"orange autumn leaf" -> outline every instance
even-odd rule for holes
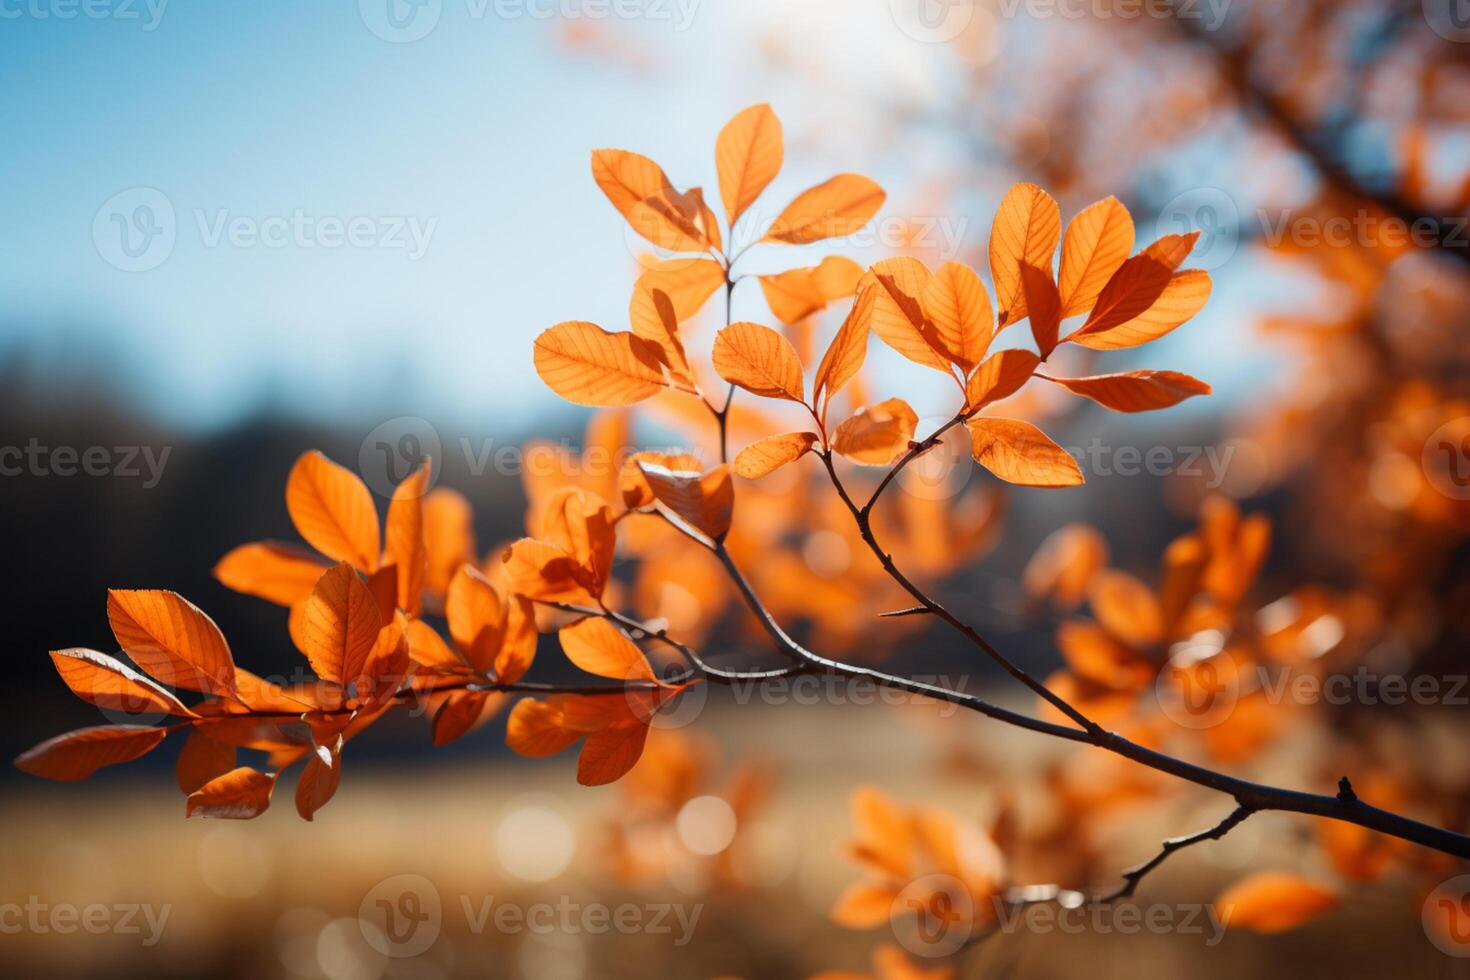
[[[75,781],[84,779],[101,767],[135,760],[158,745],[167,734],[167,729],[135,725],[108,725],[79,729],[56,736],[35,746],[14,760],[16,767],[30,774],[60,781]]]
[[[855,261],[839,256],[829,256],[816,266],[796,268],[777,274],[760,276],[759,281],[768,305],[774,315],[784,324],[794,324],[826,308],[830,303],[853,294],[863,275],[863,270]]]
[[[636,232],[655,245],[677,252],[701,252],[709,244],[699,224],[702,201],[697,195],[678,193],[659,166],[647,157],[624,150],[601,149],[593,151],[591,158],[592,173],[599,187]]]
[[[733,483],[728,466],[720,466],[705,474],[696,469],[671,468],[668,463],[678,464],[677,458],[657,458],[656,454],[640,454],[637,465],[658,504],[693,528],[714,541],[721,541],[729,529],[733,512]]]
[[[676,321],[682,324],[695,316],[710,298],[726,281],[725,272],[719,263],[710,258],[673,258],[660,261],[645,270],[635,283],[629,307],[629,321],[634,333],[646,337],[654,336],[662,327],[661,319],[653,300],[653,293],[658,290],[667,295],[673,306]]]
[[[345,686],[361,675],[382,627],[380,605],[352,567],[344,562],[324,574],[304,606],[302,627],[303,651],[318,677]]]
[[[1110,633],[1129,644],[1146,647],[1159,642],[1164,638],[1164,612],[1152,591],[1136,577],[1115,568],[1100,571],[1093,579],[1088,597],[1094,613],[1100,622]]]
[[[748,322],[738,322],[721,329],[716,337],[712,356],[715,369],[725,380],[758,395],[800,402],[804,400],[804,383],[801,363],[795,350],[787,339],[771,328]]]
[[[651,719],[666,702],[683,690],[683,686],[656,685],[601,695],[556,694],[543,701],[525,698],[514,707],[507,721],[507,743],[515,752],[532,758],[553,755],[585,738],[578,762],[578,782],[584,785],[601,785],[615,781],[631,769],[641,755]]]
[[[999,478],[1016,485],[1041,487],[1062,487],[1083,484],[1084,478],[1076,460],[1031,423],[1015,419],[978,417],[971,419],[966,423],[970,431],[974,458]]]
[[[1068,336],[1067,340],[1092,349],[1107,350],[1136,346],[1161,336],[1186,321],[1203,306],[1210,293],[1210,277],[1200,270],[1175,273],[1197,240],[1200,232],[1167,235],[1122,264],[1100,292],[1094,308],[1082,326]]]
[[[1132,372],[1076,378],[1043,377],[1115,411],[1126,412],[1150,411],[1170,407],[1190,397],[1211,394],[1211,386],[1186,374],[1170,371],[1141,370]]]
[[[339,785],[341,772],[340,767],[341,759],[340,743],[334,750],[320,749],[309,754],[307,762],[298,780],[295,797],[296,811],[305,820],[312,821],[315,813],[333,797]]]
[[[1032,376],[1040,361],[1036,354],[1022,349],[1006,349],[991,355],[969,378],[966,385],[965,413],[970,415],[991,403],[1009,397],[1021,388]]]
[[[967,374],[985,357],[994,332],[993,312],[988,294],[978,274],[968,266],[955,262],[947,262],[934,273],[920,296],[921,308],[932,324],[936,335],[948,357]]]
[[[1110,196],[1083,209],[1069,223],[1063,240],[1060,270],[1057,283],[1060,296],[1062,319],[1090,310],[1104,286],[1127,258],[1133,247],[1135,235],[1133,220],[1125,207],[1115,198]]]
[[[559,641],[568,659],[581,670],[598,676],[621,680],[638,680],[655,681],[655,676],[643,652],[607,620],[598,618],[585,618],[562,628],[558,634]]]
[[[190,718],[195,714],[180,703],[176,697],[153,681],[114,658],[96,651],[78,648],[50,652],[50,656],[64,682],[78,696],[102,709],[133,714],[157,712]]]
[[[916,412],[902,399],[894,398],[875,405],[863,408],[838,426],[832,440],[832,448],[839,453],[858,462],[873,465],[886,465],[907,449],[913,437],[918,420]]]
[[[1338,897],[1335,891],[1313,880],[1291,873],[1264,871],[1252,874],[1228,888],[1217,897],[1214,904],[1220,910],[1222,921],[1229,927],[1270,934],[1288,931],[1325,914],[1338,905]]]
[[[242,545],[230,551],[214,566],[213,575],[226,587],[238,592],[259,597],[281,605],[291,606],[305,599],[329,564],[306,550],[292,545],[267,541]]]
[[[748,446],[737,455],[732,468],[736,474],[747,479],[758,479],[780,467],[796,460],[812,450],[820,437],[814,432],[792,432],[767,437]]]
[[[901,355],[915,362],[949,374],[951,369],[947,353],[936,329],[924,311],[921,298],[929,288],[934,276],[918,259],[904,256],[880,261],[870,268],[859,285],[860,289],[874,288],[876,294],[871,317],[871,328],[876,335]]]
[[[989,244],[989,259],[1000,325],[1005,326],[1027,316],[1027,305],[1021,275],[1022,263],[1049,271],[1060,234],[1060,212],[1055,199],[1034,184],[1021,183],[1012,187],[1002,199],[992,226]]]
[[[239,767],[210,781],[188,796],[186,803],[186,817],[198,816],[220,819],[251,819],[263,813],[268,807],[276,780],[274,775],[261,772],[250,767]]]
[[[378,568],[380,524],[370,492],[358,475],[314,450],[302,455],[293,467],[287,481],[286,496],[287,509],[297,530],[312,547],[334,561],[345,561],[369,574]]]
[[[1025,299],[1033,336],[1042,360],[1047,360],[1059,342],[1060,302],[1057,287],[1052,280],[1049,270],[1022,263],[1021,268],[1022,292]]]
[[[1108,550],[1106,542],[1097,530],[1085,524],[1075,523],[1062,527],[1047,537],[1023,571],[1022,582],[1028,596],[1035,600],[1049,597],[1058,608],[1068,610],[1076,608],[1086,596],[1093,578],[1107,562]]]
[[[235,746],[208,736],[202,730],[195,728],[186,738],[176,762],[176,780],[181,790],[187,795],[219,776],[237,767],[237,751]]]
[[[591,406],[612,406],[632,404],[652,396],[667,386],[660,346],[629,332],[610,333],[590,322],[567,321],[546,330],[536,338],[534,346],[534,366],[539,376],[553,391],[575,404]]]
[[[821,402],[821,409],[824,419],[827,405],[860,371],[866,356],[867,340],[873,312],[878,296],[879,286],[873,285],[861,291],[822,359],[815,375],[813,394],[813,403]]]
[[[118,644],[139,668],[163,684],[228,697],[235,693],[235,668],[228,645],[215,622],[197,607],[174,592],[156,590],[108,590],[108,617]]]
[[[475,558],[476,550],[472,508],[463,495],[452,489],[440,487],[430,492],[423,500],[423,528],[426,557],[425,588],[432,595],[442,599],[453,575],[460,565]]]
[[[383,565],[396,568],[396,605],[413,617],[421,611],[423,587],[427,566],[427,548],[425,539],[423,502],[430,476],[430,462],[426,456],[418,469],[396,487],[389,506],[385,530]]]
[[[757,104],[749,107],[734,116],[721,131],[717,139],[715,154],[722,199],[729,227],[733,228],[738,219],[778,173],[783,161],[783,143],[781,123],[768,104]]]
[[[679,332],[680,323],[671,300],[662,290],[654,289],[650,298],[655,314],[651,321],[642,320],[634,322],[633,333],[657,345],[661,350],[661,359],[668,371],[672,381],[683,390],[696,393],[698,389]]]
[[[798,195],[781,213],[765,233],[763,241],[791,244],[805,244],[828,238],[848,235],[860,230],[882,205],[886,195],[876,183],[861,175],[846,173],[834,177]]]

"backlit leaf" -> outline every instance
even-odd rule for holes
[[[991,341],[994,329],[993,314],[988,294],[977,273],[965,264],[948,261],[935,272],[920,296],[922,309],[932,323],[935,332],[949,358],[967,374],[983,359]]]
[[[878,185],[864,176],[848,173],[839,175],[798,195],[767,230],[763,240],[791,244],[804,244],[827,238],[845,236],[860,230],[882,205],[886,195]]]
[[[1135,234],[1133,221],[1127,210],[1116,198],[1108,197],[1089,206],[1073,217],[1067,228],[1063,243],[1058,285],[1062,308],[1062,317],[1067,318],[1085,312],[1091,308],[1103,287],[1132,252]]]
[[[735,474],[747,479],[757,479],[788,463],[793,462],[812,450],[819,437],[815,432],[792,432],[766,437],[743,449],[736,457],[733,466]]]
[[[728,466],[720,466],[705,474],[695,470],[675,470],[655,460],[639,458],[638,465],[659,504],[688,524],[714,541],[722,540],[729,529],[733,510],[733,483]]]
[[[1060,305],[1057,288],[1053,282],[1049,271],[1024,263],[1021,267],[1022,286],[1033,336],[1042,360],[1047,360],[1059,341]]]
[[[966,414],[973,413],[991,403],[1008,397],[1020,389],[1032,376],[1040,361],[1035,353],[1021,349],[1006,349],[990,355],[968,380],[966,387]]]
[[[706,248],[707,242],[699,223],[702,199],[677,192],[657,164],[644,156],[624,150],[600,149],[592,152],[592,170],[595,181],[636,232],[655,245],[678,252],[700,252]]]
[[[235,690],[235,669],[228,645],[214,621],[191,603],[173,592],[157,590],[108,590],[108,616],[118,644],[141,669],[164,685],[231,697]]]
[[[186,803],[186,815],[222,819],[251,819],[263,813],[268,807],[276,780],[274,775],[261,772],[250,767],[239,767],[212,780],[188,796]]]
[[[79,648],[51,651],[50,656],[64,682],[79,697],[105,710],[136,714],[158,712],[190,718],[194,714],[166,690],[120,661],[100,652]]]
[[[1080,485],[1084,479],[1076,460],[1031,423],[1015,419],[977,417],[966,422],[971,434],[974,459],[1000,478],[1016,485],[1042,487],[1059,487]]]
[[[229,589],[290,607],[306,598],[323,572],[331,565],[300,547],[276,542],[256,542],[237,547],[225,555],[213,569],[214,577]]]
[[[895,398],[861,409],[839,425],[833,437],[832,449],[858,462],[874,465],[886,465],[907,449],[913,437],[918,420],[917,414],[904,400]]]
[[[397,606],[413,617],[422,609],[422,595],[427,566],[427,549],[425,541],[423,503],[430,476],[430,462],[426,456],[420,467],[396,488],[389,506],[386,525],[383,564],[396,567]]]
[[[379,604],[353,568],[344,562],[324,574],[303,608],[302,635],[303,651],[318,677],[345,685],[360,676],[378,636],[382,621]]]
[[[861,369],[866,356],[868,334],[880,287],[875,283],[861,291],[819,365],[815,377],[813,393],[813,402],[821,401],[824,418],[827,403],[841,391]]]
[[[111,725],[79,729],[56,736],[35,746],[14,760],[16,767],[30,774],[60,781],[75,781],[83,779],[102,767],[133,760],[148,752],[165,738],[167,729],[133,725]]]
[[[1060,234],[1060,214],[1057,202],[1037,185],[1022,182],[1012,187],[1003,198],[992,226],[989,244],[989,258],[1000,325],[1004,326],[1026,317],[1027,309],[1021,274],[1021,264],[1027,264],[1049,271]]]
[[[918,259],[905,256],[880,261],[872,266],[861,282],[859,288],[877,287],[871,322],[872,330],[887,344],[906,358],[948,374],[952,371],[944,347],[936,330],[925,314],[921,300],[934,277]]]
[[[610,406],[632,404],[652,396],[667,386],[658,345],[628,332],[610,333],[591,323],[580,321],[567,321],[544,331],[534,342],[534,363],[538,374],[551,389],[572,403],[593,406]]]
[[[796,268],[778,274],[760,276],[759,281],[768,305],[775,316],[784,324],[794,324],[826,308],[830,303],[853,294],[863,275],[861,266],[849,259],[838,256],[829,256],[816,266]]]
[[[738,219],[778,173],[783,161],[783,144],[781,123],[768,104],[758,104],[745,109],[732,118],[721,131],[717,139],[715,154],[721,194],[729,226],[733,228]]]
[[[728,325],[717,334],[712,355],[715,369],[725,380],[761,396],[786,399],[800,402],[805,398],[801,363],[795,350],[786,338],[771,328],[746,321]]]
[[[655,681],[655,676],[643,652],[613,625],[604,619],[589,617],[561,629],[558,635],[561,645],[569,660],[582,670],[595,675],[620,680],[634,680]]]
[[[298,531],[309,544],[334,561],[346,561],[368,574],[378,567],[380,525],[370,492],[359,476],[316,451],[311,451],[302,455],[293,467],[287,482],[286,501],[289,514]]]
[[[1190,376],[1178,372],[1144,370],[1124,373],[1076,378],[1047,378],[1116,412],[1138,412],[1167,408],[1195,395],[1209,395],[1212,390],[1209,385]]]

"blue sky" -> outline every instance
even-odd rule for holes
[[[213,427],[263,409],[348,424],[399,410],[453,419],[529,418],[560,407],[530,371],[529,342],[540,329],[567,318],[623,325],[634,247],[588,175],[589,149],[619,145],[655,156],[679,185],[713,184],[711,144],[722,121],[745,104],[772,100],[787,125],[787,167],[769,193],[779,201],[841,169],[870,173],[890,190],[889,206],[914,206],[926,161],[862,139],[861,87],[881,82],[901,99],[921,101],[946,70],[939,50],[896,32],[884,1],[790,6],[772,0],[716,5],[705,0],[638,0],[654,12],[637,20],[549,19],[526,12],[586,8],[587,0],[425,0],[434,28],[413,43],[390,43],[373,32],[387,0],[224,3],[94,0],[96,16],[61,17],[71,0],[6,0],[0,25],[0,131],[7,133],[5,188],[0,203],[0,360],[22,358],[30,371],[96,372],[151,414],[173,425]],[[843,72],[853,117],[831,119],[832,103],[797,98],[791,80],[760,68],[755,52],[778,13],[789,44]],[[1220,363],[1224,338],[1209,333],[1170,352],[1169,367]],[[592,57],[571,53],[561,35],[569,27],[590,26],[615,52]],[[736,316],[765,315],[752,286]],[[988,213],[967,228],[977,240],[988,225]],[[125,228],[138,258],[119,251]],[[169,225],[173,239],[140,237]],[[757,253],[751,268],[774,267]]]

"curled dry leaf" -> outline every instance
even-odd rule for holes
[[[1113,410],[1123,412],[1143,412],[1170,407],[1190,397],[1211,394],[1211,385],[1185,374],[1171,371],[1140,370],[1132,372],[1076,378],[1046,378]]]
[[[263,813],[268,807],[276,780],[275,775],[261,772],[250,767],[239,767],[210,781],[188,796],[186,803],[186,817],[197,816],[220,819],[251,819]]]
[[[1060,212],[1056,201],[1038,186],[1027,182],[1012,187],[1002,199],[992,226],[989,244],[989,259],[1000,325],[1005,326],[1027,316],[1027,305],[1021,275],[1022,263],[1050,271],[1060,232]]]
[[[777,174],[783,162],[783,137],[781,123],[768,104],[758,104],[749,107],[734,116],[721,131],[717,139],[715,152],[722,202],[731,228]]]
[[[754,479],[762,477],[810,452],[819,439],[815,432],[792,432],[767,437],[748,446],[737,455],[733,465],[734,472],[743,478]]]
[[[978,417],[968,420],[974,459],[998,477],[1013,484],[1038,487],[1059,487],[1079,485],[1085,481],[1076,460],[1031,423],[1015,419]]]
[[[918,420],[916,412],[902,399],[894,398],[875,405],[863,408],[839,425],[833,437],[833,450],[858,462],[874,465],[886,465],[907,449],[914,435]]]
[[[801,363],[795,350],[786,338],[771,328],[748,322],[739,322],[726,327],[717,334],[712,354],[715,370],[726,380],[758,395],[800,402],[804,400],[804,383]]]
[[[658,504],[715,542],[721,541],[730,528],[734,499],[733,483],[728,466],[720,466],[705,474],[698,470],[672,469],[666,464],[669,460],[661,461],[644,454],[637,464]]]
[[[534,346],[534,363],[538,374],[552,390],[573,403],[591,406],[612,406],[632,404],[652,396],[667,386],[659,345],[628,332],[610,333],[590,322],[568,321],[550,328],[537,337]]]
[[[849,173],[838,175],[802,193],[789,204],[766,231],[763,241],[791,244],[804,244],[828,238],[848,235],[860,230],[882,205],[886,195],[876,183],[864,176]]]
[[[1338,897],[1334,889],[1299,875],[1282,872],[1258,872],[1239,881],[1220,894],[1214,903],[1227,927],[1240,928],[1262,933],[1279,933],[1295,928],[1330,911],[1338,904]]]

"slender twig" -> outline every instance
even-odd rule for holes
[[[994,647],[970,626],[957,618],[904,575],[897,567],[890,554],[881,547],[872,528],[871,511],[884,488],[905,465],[936,444],[945,431],[964,420],[963,414],[956,416],[922,442],[917,444],[892,467],[865,506],[860,509],[856,506],[836,471],[831,450],[825,450],[819,454],[838,494],[853,516],[861,536],[889,576],[902,587],[927,610],[959,632],[1017,680],[1085,730],[1095,735],[1102,733],[1102,729],[1082,712],[1033,677],[1017,664]]]

